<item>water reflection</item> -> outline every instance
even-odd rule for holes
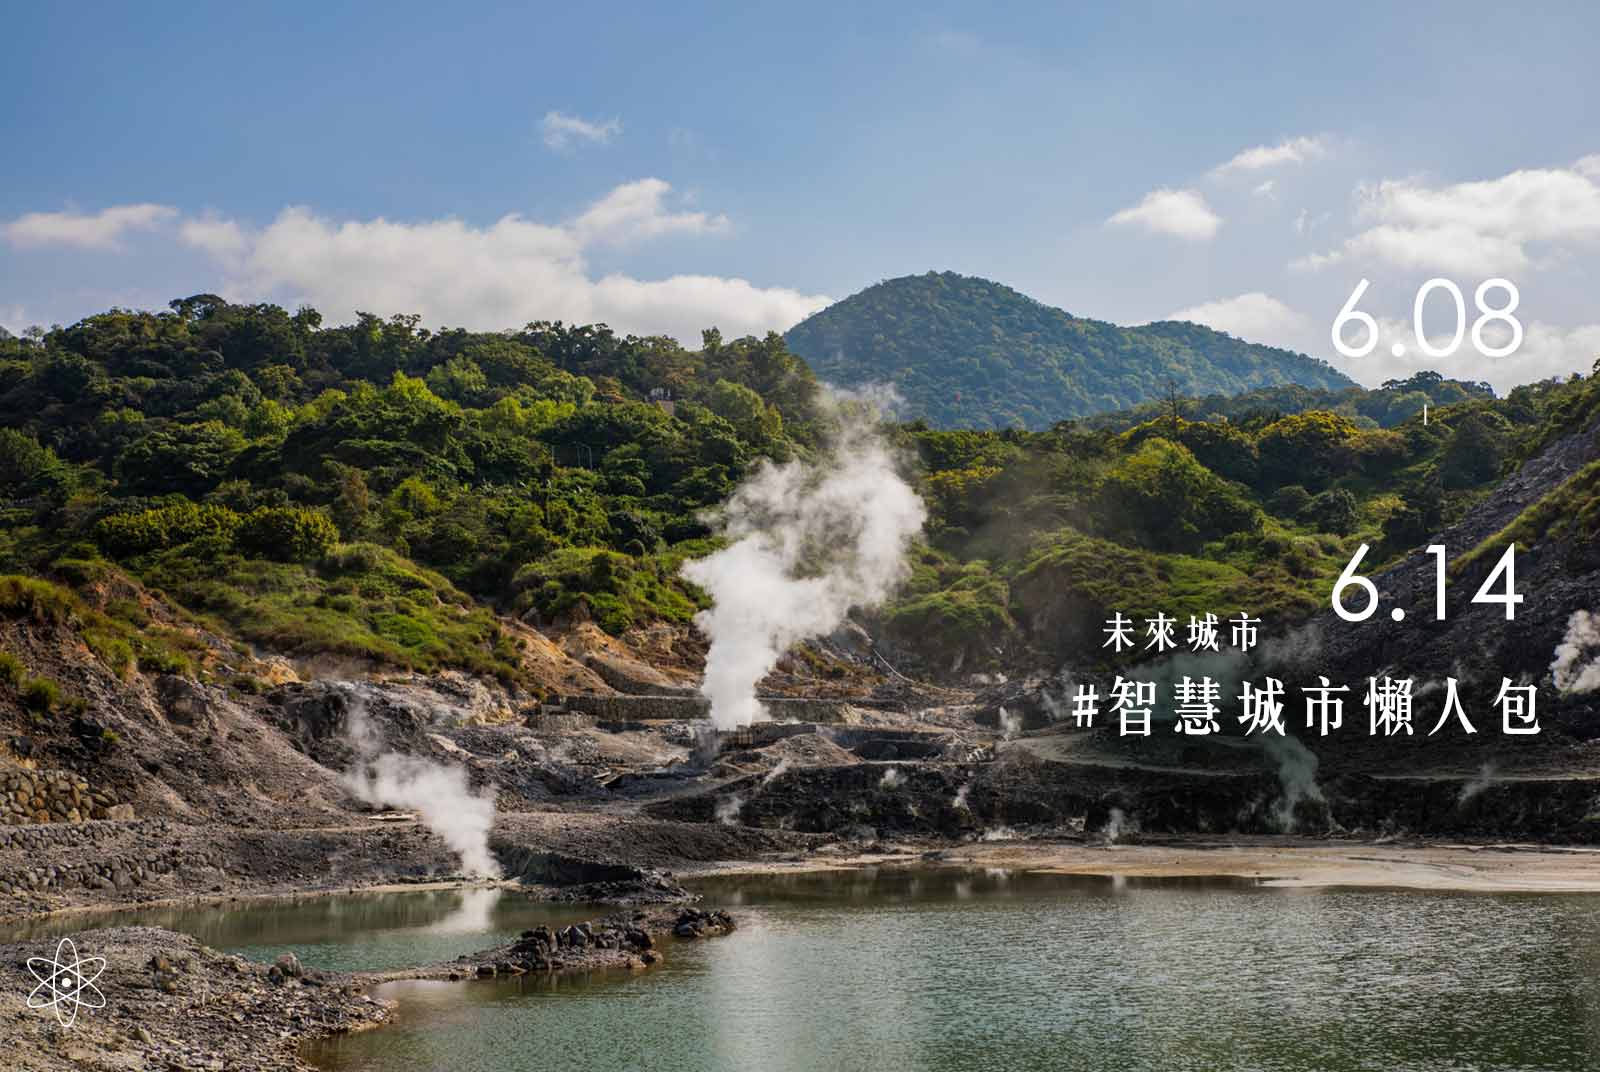
[[[425,928],[428,934],[453,935],[483,933],[493,929],[492,921],[496,908],[507,894],[505,889],[497,887],[464,890],[460,895],[460,903],[450,914]]]
[[[342,970],[382,970],[439,961],[508,941],[522,930],[543,924],[560,926],[590,917],[605,909],[583,904],[555,904],[534,900],[511,888],[475,888],[447,890],[372,892],[241,901],[207,905],[138,909],[121,912],[67,915],[0,928],[0,941],[49,937],[101,927],[136,925],[158,926],[191,935],[214,948],[265,961],[291,950],[309,967]]]
[[[318,1048],[312,1055],[333,1070],[614,1070],[644,1068],[710,1072],[893,1068],[897,1071],[1076,1069],[1436,1072],[1440,1069],[1575,1072],[1600,1067],[1600,899],[1589,896],[1487,896],[1385,891],[1279,890],[1241,881],[1076,878],[1017,872],[881,871],[724,879],[701,886],[712,904],[740,903],[741,928],[727,939],[669,945],[665,967],[642,975],[606,974],[557,981],[539,978],[387,990],[402,1001],[399,1025]]]

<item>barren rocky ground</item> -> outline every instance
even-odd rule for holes
[[[736,922],[725,913],[675,908],[634,910],[560,929],[536,928],[504,947],[473,951],[452,962],[390,973],[343,973],[306,970],[291,953],[266,966],[208,948],[192,938],[156,928],[129,927],[89,930],[76,936],[83,950],[69,962],[89,957],[82,974],[93,990],[68,986],[84,1003],[62,1005],[72,1019],[63,1024],[52,1008],[33,1008],[25,995],[38,995],[39,973],[60,954],[56,938],[0,946],[0,1022],[4,1023],[6,1067],[21,1072],[54,1072],[65,1069],[289,1070],[306,1068],[297,1051],[306,1039],[381,1026],[393,1008],[365,993],[373,983],[402,976],[460,981],[510,974],[642,970],[662,960],[661,945],[668,939],[691,941],[730,933]]]

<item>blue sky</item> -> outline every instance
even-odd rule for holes
[[[1495,361],[1470,352],[1426,365],[1504,386],[1589,365],[1600,350],[1595,254],[1600,235],[1600,139],[1591,117],[1600,16],[1578,4],[1527,11],[1494,4],[1144,5],[772,5],[521,6],[474,6],[467,15],[431,5],[322,3],[261,6],[10,4],[0,102],[0,325],[66,322],[111,304],[153,308],[194,291],[316,305],[331,318],[414,310],[435,324],[509,328],[536,317],[605,320],[622,330],[694,336],[714,322],[730,333],[784,327],[821,304],[887,277],[936,268],[989,276],[1078,314],[1133,324],[1181,313],[1241,335],[1324,355],[1369,384],[1419,365],[1390,355],[1390,341],[1410,340],[1411,296],[1429,276],[1457,278],[1466,294],[1492,274],[1516,281],[1528,337],[1516,356]],[[1362,306],[1380,316],[1383,344],[1368,359],[1337,358],[1327,328],[1359,277],[1374,280]]]

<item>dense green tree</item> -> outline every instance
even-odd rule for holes
[[[65,485],[70,479],[69,470],[51,449],[40,444],[34,437],[15,429],[0,429],[0,493],[8,497],[30,496],[57,489]]]
[[[1353,456],[1350,447],[1357,430],[1352,421],[1320,410],[1282,417],[1265,428],[1256,440],[1260,458],[1259,479],[1271,487],[1294,481],[1314,491],[1353,468]]]
[[[1320,493],[1309,502],[1302,515],[1321,531],[1343,535],[1352,532],[1359,522],[1359,504],[1351,492],[1342,488],[1335,488]]]
[[[1250,502],[1243,487],[1223,479],[1204,467],[1186,447],[1162,438],[1151,438],[1108,472],[1100,494],[1105,526],[1110,532],[1129,537],[1141,545],[1160,550],[1197,550],[1204,542],[1236,532],[1256,531],[1263,521],[1259,509]]]
[[[1483,484],[1498,474],[1507,449],[1506,428],[1494,425],[1485,414],[1469,411],[1457,419],[1441,460],[1439,470],[1442,486],[1447,490],[1457,490]]]
[[[246,446],[246,440],[241,432],[216,420],[204,420],[189,424],[170,424],[150,430],[128,445],[116,462],[116,474],[120,482],[131,491],[144,494],[176,492],[199,498],[221,482]]]

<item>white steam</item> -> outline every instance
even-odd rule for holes
[[[957,810],[965,810],[970,811],[968,799],[971,787],[971,780],[969,779],[959,787],[952,801],[952,807]]]
[[[1292,833],[1296,825],[1296,807],[1302,801],[1326,802],[1325,796],[1316,779],[1319,762],[1317,756],[1299,739],[1291,735],[1280,736],[1270,733],[1260,735],[1264,753],[1276,763],[1278,777],[1283,791],[1272,811],[1272,817],[1281,832]]]
[[[1556,688],[1564,694],[1585,693],[1600,690],[1600,614],[1579,609],[1570,616],[1563,642],[1555,648],[1554,659],[1550,667]]]
[[[1322,634],[1316,626],[1308,626],[1293,631],[1284,637],[1264,639],[1250,656],[1235,650],[1214,654],[1179,652],[1130,672],[1141,680],[1156,680],[1160,696],[1173,696],[1173,687],[1181,676],[1209,677],[1217,681],[1223,696],[1237,696],[1242,683],[1255,668],[1280,674],[1295,673],[1295,668],[1309,666],[1322,647]],[[1326,797],[1317,780],[1319,758],[1293,733],[1261,732],[1243,740],[1261,749],[1265,759],[1273,765],[1282,791],[1270,810],[1269,820],[1283,833],[1293,833],[1297,824],[1297,806],[1303,801],[1326,804]],[[1170,710],[1156,710],[1156,720],[1172,719]]]
[[[884,773],[880,779],[879,786],[882,789],[891,790],[900,786],[903,781],[903,777],[897,767],[889,767]]]
[[[1112,807],[1109,812],[1107,821],[1103,833],[1106,845],[1114,845],[1125,835],[1137,830],[1137,823],[1129,818],[1120,808]]]
[[[1463,785],[1458,795],[1458,806],[1464,805],[1472,799],[1494,785],[1498,781],[1496,765],[1487,760],[1481,767],[1477,775]]]
[[[501,870],[489,849],[488,836],[495,816],[494,792],[474,793],[470,788],[465,769],[382,749],[382,739],[368,717],[364,699],[352,695],[347,733],[358,757],[355,766],[343,776],[343,782],[352,793],[369,804],[414,810],[426,827],[440,837],[459,856],[463,874],[499,878]]]
[[[748,724],[766,717],[756,696],[757,685],[794,643],[837,629],[852,608],[872,607],[884,600],[906,571],[905,549],[921,528],[926,511],[919,497],[898,474],[888,445],[876,429],[876,414],[858,405],[837,405],[838,431],[832,444],[814,463],[762,464],[730,498],[718,520],[729,545],[707,557],[685,563],[682,575],[708,592],[713,606],[696,616],[696,623],[711,640],[701,692],[710,699],[712,723],[720,730]]]
[[[716,802],[714,810],[714,817],[717,822],[724,825],[738,825],[738,820],[744,806],[745,800],[741,794],[732,794]]]

